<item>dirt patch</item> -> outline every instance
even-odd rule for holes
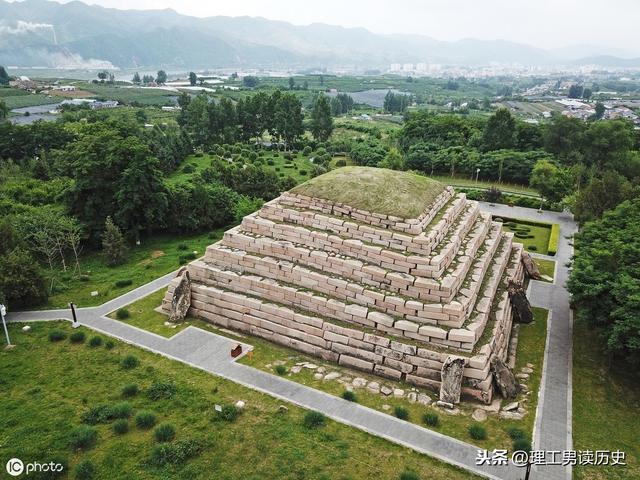
[[[154,259],[161,257],[165,255],[165,252],[160,250],[156,250],[151,253],[151,258]]]

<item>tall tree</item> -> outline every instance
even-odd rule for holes
[[[8,116],[9,112],[9,110],[6,104],[3,100],[0,100],[0,121],[1,121],[5,120]]]
[[[132,83],[136,84],[140,84],[141,83],[141,79],[139,73],[137,72],[135,72],[132,79]]]
[[[0,85],[4,86],[9,84],[9,76],[4,66],[0,65]]]
[[[539,192],[543,198],[552,202],[559,202],[570,193],[571,185],[571,175],[569,170],[565,168],[556,166],[554,163],[546,159],[542,159],[537,161],[532,171],[530,179],[530,186]]]
[[[159,70],[157,73],[156,79],[156,83],[160,84],[161,85],[167,82],[167,75],[165,71],[163,70]]]
[[[599,120],[603,118],[606,110],[605,105],[601,102],[596,102],[595,109],[595,117],[598,121]]]
[[[293,90],[295,87],[295,81],[294,77],[289,77],[288,81],[289,89],[289,90]]]
[[[514,148],[516,141],[516,121],[507,108],[499,108],[488,120],[484,130],[482,142],[484,150],[488,151],[506,149]]]
[[[190,72],[189,75],[189,79],[191,86],[195,86],[197,82],[198,78],[196,74],[194,72]]]
[[[324,94],[319,94],[315,102],[311,114],[311,132],[316,140],[323,142],[329,139],[333,130],[333,119],[331,113],[331,107],[327,98]]]
[[[111,217],[107,217],[105,222],[102,240],[102,246],[108,266],[115,266],[124,262],[126,251],[126,245],[119,227],[112,221]]]

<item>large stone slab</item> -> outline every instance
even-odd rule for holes
[[[494,381],[502,396],[507,399],[515,398],[519,390],[518,383],[513,373],[501,359],[497,356],[493,356],[490,363]]]
[[[171,300],[171,308],[168,321],[174,323],[179,323],[183,321],[186,316],[191,304],[191,282],[189,273],[186,267],[182,267],[178,273],[177,277],[180,279],[174,289]]]
[[[441,372],[440,401],[451,404],[456,404],[460,402],[461,391],[463,375],[465,364],[465,358],[448,356],[443,364]]]

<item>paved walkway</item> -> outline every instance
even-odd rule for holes
[[[308,409],[320,411],[332,419],[408,447],[487,478],[511,480],[524,478],[524,470],[511,465],[499,466],[476,465],[477,447],[428,429],[398,419],[392,416],[265,372],[236,363],[230,357],[230,350],[238,341],[190,326],[169,339],[113,319],[107,318],[107,314],[167,286],[175,271],[98,307],[77,309],[77,316],[81,324],[104,334],[203,370]],[[535,448],[561,450],[571,446],[570,376],[570,332],[568,312],[568,297],[565,290],[554,285],[533,282],[533,304],[554,309],[553,320],[550,325],[544,372],[536,421]],[[566,235],[575,230],[573,222],[555,214],[538,215],[535,210],[498,206],[494,207],[482,204],[483,209],[497,215],[534,218],[561,223],[561,234]],[[46,321],[61,319],[72,320],[69,310],[42,311],[9,313],[9,322]],[[562,237],[558,255],[557,278],[560,285],[567,279],[564,265],[570,255],[568,242]],[[567,478],[571,471],[547,468],[530,478]],[[243,343],[243,355],[252,347]],[[545,367],[550,363],[555,366],[551,370]]]

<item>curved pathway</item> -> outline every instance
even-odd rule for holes
[[[97,307],[77,309],[78,320],[84,326],[147,350],[184,363],[305,408],[320,411],[332,419],[413,449],[486,478],[515,480],[524,478],[524,470],[511,464],[504,466],[476,465],[478,448],[472,445],[411,423],[400,420],[392,416],[297,383],[235,362],[228,354],[238,341],[190,326],[169,339],[107,317],[108,313],[116,310],[167,286],[176,273],[172,272],[106,303]],[[571,346],[568,295],[563,285],[567,275],[565,264],[570,257],[570,246],[564,236],[575,232],[575,225],[570,218],[547,212],[539,215],[535,210],[482,204],[482,209],[494,214],[520,218],[539,218],[544,221],[560,223],[562,236],[557,257],[557,285],[532,282],[532,304],[553,310],[552,320],[549,325],[545,365],[536,420],[534,443],[537,449],[560,450],[571,448],[570,374]],[[71,320],[71,313],[67,309],[10,313],[7,318],[11,322],[46,321],[63,319]],[[535,475],[530,478],[567,478],[571,470],[549,467]],[[250,345],[243,344],[243,354],[252,349]],[[553,370],[545,367],[550,364],[554,365]]]

